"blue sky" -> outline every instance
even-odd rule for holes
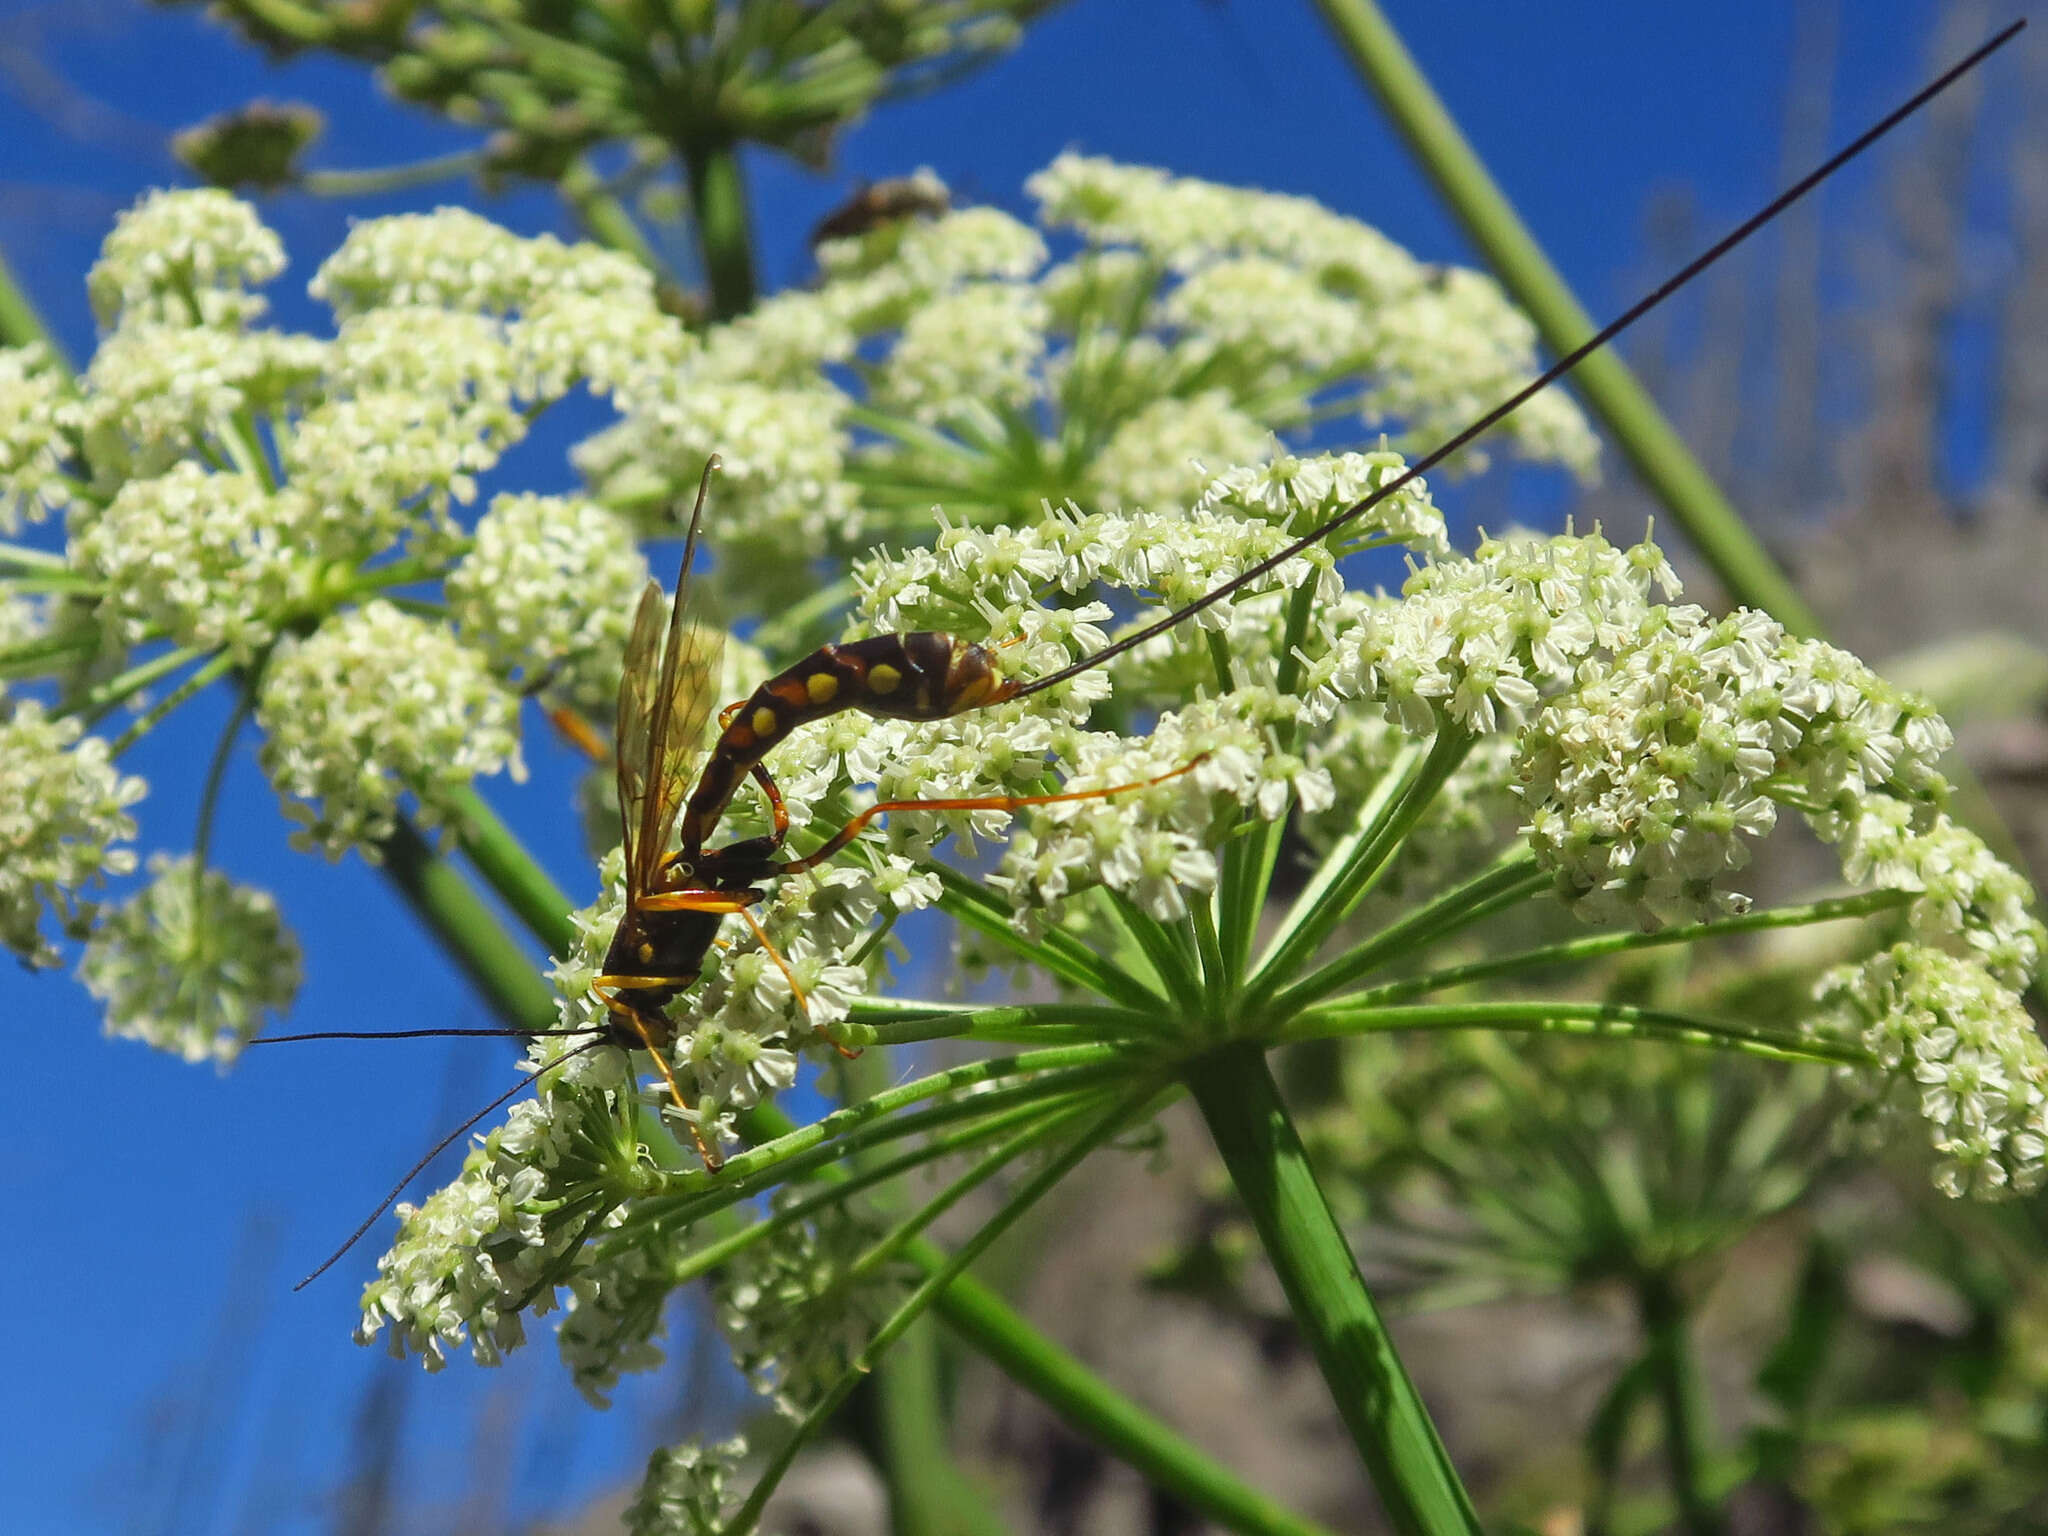
[[[480,1414],[510,1426],[493,1527],[574,1504],[635,1474],[653,1427],[677,1410],[673,1373],[596,1416],[563,1387],[543,1334],[520,1366],[494,1375],[460,1364],[432,1380],[349,1342],[356,1290],[375,1262],[374,1239],[307,1294],[289,1290],[433,1137],[506,1081],[508,1052],[478,1041],[258,1051],[225,1079],[99,1036],[96,1013],[72,980],[0,971],[0,1008],[14,1024],[18,1129],[10,1171],[19,1289],[0,1401],[0,1527],[12,1532],[318,1530],[372,1383],[402,1402],[414,1530],[449,1524],[468,1483]],[[1460,243],[1301,0],[1072,0],[1004,61],[944,95],[889,109],[848,135],[829,176],[756,159],[753,207],[770,286],[802,278],[804,232],[855,180],[931,165],[967,198],[1022,208],[1021,180],[1065,147],[1309,195],[1374,222],[1426,258],[1465,259]],[[1603,317],[1635,295],[1644,202],[1660,188],[1691,187],[1708,230],[1734,222],[1774,188],[1795,6],[1776,0],[1688,6],[1483,0],[1390,0],[1393,18],[1498,177],[1592,309]],[[0,247],[76,358],[93,344],[81,279],[112,216],[146,188],[179,179],[159,145],[164,132],[257,95],[315,101],[331,119],[317,164],[368,166],[462,145],[461,134],[382,99],[365,75],[323,59],[272,66],[190,8],[162,11],[127,1],[0,3],[0,237]],[[294,1028],[487,1023],[484,1012],[359,860],[330,865],[286,852],[282,819],[246,745],[231,773],[215,857],[236,877],[274,888],[306,946],[308,978]],[[1838,141],[1918,83],[1935,8],[1923,0],[1843,4],[1831,141]],[[145,744],[133,765],[150,779],[144,846],[188,847],[200,769],[225,713],[213,697]],[[578,901],[592,893],[593,875],[560,805],[574,767],[543,735],[530,736],[531,782],[490,791]],[[354,216],[470,197],[456,189],[347,206],[289,197],[265,207],[294,261],[276,292],[281,321],[318,324],[301,285]],[[528,193],[488,205],[493,216],[527,231],[558,226],[554,202]],[[539,442],[518,463],[532,487],[567,485],[560,442]],[[1829,191],[1838,218],[1868,207],[1874,182],[1864,173]],[[38,65],[91,100],[38,93]]]

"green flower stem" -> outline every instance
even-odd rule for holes
[[[1845,1065],[1868,1069],[1879,1066],[1872,1054],[1852,1042],[1805,1037],[1787,1032],[1757,1029],[1676,1011],[1576,1000],[1454,1003],[1441,1005],[1379,1006],[1344,998],[1311,1007],[1291,1022],[1281,1038],[1292,1041],[1401,1030],[1472,1029],[1655,1040],[1727,1050],[1775,1061]]]
[[[0,540],[0,567],[14,566],[37,571],[52,577],[70,573],[70,568],[65,557],[60,554]]]
[[[686,1223],[787,1180],[804,1175],[882,1142],[1009,1107],[1022,1100],[1049,1098],[1093,1083],[1127,1076],[1130,1068],[1115,1048],[1097,1045],[1057,1048],[967,1063],[889,1089],[865,1101],[848,1105],[728,1160],[719,1174],[697,1171],[652,1176],[650,1193],[635,1210],[636,1226],[673,1220]],[[1009,1078],[1025,1080],[941,1103],[915,1115],[896,1113],[922,1101]]]
[[[801,1449],[808,1444],[897,1339],[930,1306],[940,1293],[1093,1150],[1127,1124],[1130,1117],[1155,1090],[1149,1083],[1135,1092],[1123,1095],[1060,1152],[1049,1159],[990,1215],[956,1253],[927,1275],[879,1329],[763,1469],[750,1496],[725,1527],[726,1536],[750,1536],[767,1501]]]
[[[1244,836],[1234,840],[1224,849],[1218,901],[1222,964],[1219,982],[1230,994],[1237,990],[1251,962],[1258,926],[1285,831],[1286,817],[1257,821]],[[1316,583],[1312,580],[1299,585],[1290,597],[1275,685],[1285,695],[1298,691],[1301,674],[1300,649],[1314,616]],[[1283,751],[1291,751],[1297,738],[1292,722],[1284,722],[1275,727],[1277,743]]]
[[[943,865],[937,867],[945,890],[937,906],[967,926],[1002,945],[1023,960],[1042,967],[1073,984],[1140,1011],[1156,1010],[1163,1000],[1134,976],[1092,953],[1071,936],[1054,928],[1035,940],[1027,939],[1010,926],[1010,907],[970,877]]]
[[[822,1210],[843,1203],[849,1196],[962,1151],[977,1147],[1067,1109],[1098,1101],[1103,1090],[1091,1086],[1066,1097],[1037,1100],[949,1131],[941,1131],[886,1160],[858,1161],[850,1168],[822,1168],[816,1176],[826,1188],[789,1205],[772,1208],[760,1218],[690,1252],[672,1264],[667,1273],[671,1284],[677,1287],[727,1264],[733,1257],[774,1234],[803,1223]],[[637,1231],[632,1234],[633,1242],[644,1242],[649,1234]]]
[[[216,652],[166,696],[148,709],[109,744],[110,755],[118,758],[178,707],[216,680],[234,668],[234,659],[225,652]]]
[[[736,143],[685,144],[680,147],[688,179],[699,247],[715,319],[728,320],[751,309],[755,300],[755,276],[745,188]]]
[[[1440,728],[1425,756],[1388,771],[1387,779],[1397,779],[1383,796],[1378,789],[1368,802],[1358,833],[1335,849],[1318,876],[1302,894],[1257,967],[1242,999],[1241,1017],[1258,1017],[1284,979],[1304,967],[1327,937],[1370,890],[1432,799],[1469,751],[1474,738],[1446,724]]]
[[[423,923],[510,1029],[522,1033],[557,1027],[555,992],[535,969],[529,955],[503,928],[491,910],[455,869],[437,855],[409,821],[401,820],[396,830],[380,845],[382,869]]]
[[[1411,1536],[1479,1535],[1478,1519],[1419,1396],[1409,1379],[1309,1164],[1260,1047],[1240,1041],[1198,1059],[1186,1068],[1186,1079],[1287,1295],[1293,1316],[1310,1345],[1394,1528]]]
[[[373,196],[428,185],[473,174],[487,162],[482,150],[466,150],[404,164],[382,167],[307,171],[297,180],[299,188],[317,197],[352,198]]]
[[[70,359],[23,289],[19,286],[4,256],[0,254],[0,345],[18,348],[41,342],[56,366],[68,377],[75,373]]]
[[[1554,354],[1563,355],[1583,343],[1597,329],[1491,177],[1374,0],[1316,0],[1325,20],[1453,215],[1517,303],[1528,312]],[[1574,386],[1653,495],[1668,509],[1726,589],[1740,600],[1764,609],[1799,636],[1818,636],[1822,629],[1815,615],[1611,347],[1583,360],[1571,376]]]
[[[235,743],[254,708],[252,695],[245,689],[239,692],[235,706],[219,738],[209,763],[200,798],[196,821],[192,854],[195,892],[202,887],[222,788]],[[201,908],[195,900],[195,911]]]
[[[1910,905],[1918,893],[1902,890],[1883,890],[1807,904],[1762,910],[1711,922],[1671,927],[1653,933],[1625,932],[1598,935],[1436,971],[1354,994],[1352,1002],[1377,1006],[1496,977],[1575,963],[1614,954],[1691,943],[1743,933],[1861,917]]]
[[[1043,1114],[990,1149],[931,1198],[869,1246],[846,1270],[845,1283],[856,1286],[870,1280],[958,1202],[1033,1148],[1071,1129],[1079,1119],[1100,1117],[1104,1096],[1098,1093]],[[1136,1125],[1148,1117],[1136,1111],[1127,1114],[1127,1124]],[[1117,1103],[1128,1105],[1129,1095],[1117,1095]]]
[[[972,449],[950,434],[866,404],[855,402],[843,408],[843,417],[849,424],[864,427],[912,448],[939,456],[961,458],[977,468],[985,464],[987,456]]]
[[[1203,1001],[1196,986],[1192,967],[1186,963],[1173,934],[1161,923],[1140,909],[1121,892],[1103,886],[1106,903],[1126,933],[1135,941],[1168,992],[1171,1003],[1189,1016],[1202,1016]]]
[[[893,1536],[954,1536],[973,1527],[968,1512],[984,1505],[954,1464],[935,1329],[927,1317],[908,1330],[874,1372],[866,1423],[887,1485]],[[1088,1113],[1100,1094],[1086,1090],[1064,1105],[1032,1104],[997,1118],[1009,1124],[979,1140],[1009,1142],[1018,1132],[1061,1122],[1077,1110]],[[840,1074],[847,1100],[865,1099],[887,1086],[892,1067],[877,1053],[846,1062]],[[866,1203],[869,1209],[888,1218],[900,1216],[910,1194],[907,1184],[874,1180],[879,1186]],[[875,1169],[875,1157],[855,1158],[847,1179],[829,1184],[822,1194],[842,1201]],[[881,1166],[909,1171],[908,1158],[930,1151],[936,1142],[951,1141],[960,1152],[972,1145],[964,1134],[931,1137]],[[838,1284],[849,1290],[861,1282],[861,1267],[857,1264],[847,1270]],[[898,1228],[903,1234],[894,1251],[917,1236],[913,1229]],[[986,1119],[971,1129],[990,1132]]]
[[[573,905],[475,789],[466,786],[448,795],[441,804],[462,850],[484,879],[535,937],[556,957],[570,954],[578,941],[570,915]]]
[[[0,674],[11,675],[21,674],[40,675],[49,670],[49,663],[68,656],[88,656],[97,651],[99,642],[95,632],[41,638],[15,647],[0,649]]]
[[[1265,972],[1309,918],[1327,904],[1332,889],[1419,773],[1425,754],[1420,744],[1412,743],[1400,749],[1356,811],[1352,827],[1320,863],[1274,931],[1252,972],[1255,977]]]
[[[130,668],[89,690],[77,700],[52,712],[60,715],[81,714],[90,721],[97,720],[124,700],[145,689],[191,662],[210,654],[202,647],[178,647]]]
[[[1158,1035],[1161,1027],[1159,1020],[1120,1009],[1064,1004],[982,1007],[962,1007],[920,1003],[892,1005],[875,1014],[872,1000],[854,1005],[853,1018],[825,1029],[833,1043],[852,1049],[909,1044],[938,1039],[965,1039],[1002,1044],[1050,1044],[1069,1039],[1078,1044],[1118,1037],[1143,1039]]]
[[[952,1459],[949,1444],[949,1418],[943,1395],[938,1333],[930,1318],[921,1318],[904,1333],[874,1376],[875,1425],[886,1473],[893,1536],[1005,1536],[1006,1529],[988,1497]]]
[[[1040,1399],[1077,1432],[1127,1463],[1152,1483],[1226,1528],[1256,1536],[1328,1536],[1321,1528],[1289,1512],[1242,1482],[1041,1334],[989,1288],[962,1273],[940,1293],[934,1309],[947,1326],[1024,1389]],[[762,1105],[742,1116],[742,1127],[753,1141],[771,1140],[795,1129],[781,1110]],[[907,1247],[905,1257],[929,1276],[946,1262],[945,1251],[920,1239]],[[824,1170],[823,1177],[846,1177],[837,1168]]]
[[[667,270],[635,222],[595,169],[586,161],[578,160],[566,167],[557,182],[558,190],[570,204],[586,232],[597,242],[629,256],[659,276]]]
[[[1436,896],[1273,998],[1270,1012],[1284,1018],[1334,993],[1358,977],[1416,952],[1420,948],[1550,887],[1552,876],[1534,867],[1534,857],[1522,848],[1461,884]]]
[[[1645,1356],[1664,1421],[1666,1459],[1670,1484],[1686,1536],[1719,1536],[1726,1527],[1700,1484],[1708,1455],[1704,1404],[1688,1332],[1686,1303],[1667,1274],[1651,1273],[1638,1278],[1636,1288],[1639,1316],[1645,1339]]]

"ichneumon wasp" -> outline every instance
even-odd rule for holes
[[[790,819],[764,758],[796,726],[849,708],[889,718],[936,720],[1047,690],[1165,633],[1368,514],[1515,412],[1705,271],[2016,35],[2023,23],[2012,24],[1910,98],[1540,374],[1350,507],[1200,597],[1062,668],[1026,682],[1004,677],[990,646],[935,632],[880,636],[819,648],[721,712],[719,733],[686,797],[707,723],[723,640],[688,619],[689,576],[715,455],[699,484],[675,595],[664,618],[660,586],[651,580],[640,598],[620,689],[614,750],[624,846],[626,906],[592,989],[609,1013],[611,1027],[565,1053],[555,1065],[606,1044],[650,1052],[679,1107],[688,1103],[664,1054],[677,1035],[665,1008],[697,980],[726,914],[739,914],[788,978],[801,1005],[802,992],[750,909],[767,897],[766,882],[819,867],[853,841],[875,817],[899,810],[1006,810],[1060,801],[1109,797],[1161,780],[1060,794],[881,802],[860,812],[807,856],[780,858]],[[706,846],[741,781],[750,776],[768,799],[772,831],[718,846]],[[525,1079],[441,1141],[303,1286],[337,1261],[429,1160],[536,1079]],[[692,1131],[708,1168],[718,1168],[717,1153]],[[427,1029],[409,1034],[502,1033]]]

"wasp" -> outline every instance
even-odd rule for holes
[[[864,809],[804,857],[780,858],[790,825],[786,804],[763,761],[770,748],[802,724],[851,708],[888,719],[940,720],[1023,695],[1028,686],[1001,675],[992,647],[934,631],[893,634],[822,646],[719,713],[719,734],[706,755],[701,750],[722,652],[722,635],[693,621],[688,614],[690,575],[705,502],[720,461],[712,455],[700,481],[673,600],[665,608],[659,583],[650,578],[641,597],[626,651],[617,707],[614,754],[623,838],[625,908],[591,989],[611,1015],[610,1044],[648,1050],[679,1108],[689,1103],[666,1057],[676,1034],[665,1008],[697,980],[726,915],[739,914],[804,1005],[802,986],[750,909],[767,897],[766,882],[821,866],[846,847],[878,816],[906,810],[1017,810],[1034,805],[1111,797],[1188,772],[1196,762],[1134,784],[1048,794],[883,801]],[[751,776],[770,806],[771,832],[714,846],[707,842],[742,781]],[[714,1171],[720,1159],[693,1125],[696,1149]],[[686,798],[700,754],[705,762]],[[666,851],[680,823],[679,847]]]
[[[813,252],[827,241],[863,235],[883,225],[918,217],[935,217],[950,210],[952,200],[944,187],[928,171],[917,175],[859,183],[848,199],[823,217],[812,229],[808,242]]]

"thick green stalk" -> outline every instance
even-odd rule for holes
[[[1688,1334],[1685,1304],[1668,1275],[1652,1274],[1639,1278],[1636,1289],[1640,1320],[1645,1340],[1645,1354],[1664,1421],[1666,1459],[1670,1483],[1686,1536],[1719,1536],[1725,1527],[1701,1483],[1706,1454],[1704,1415],[1696,1366]]]
[[[556,957],[571,953],[578,937],[570,917],[574,905],[523,847],[479,793],[466,786],[446,797],[446,811],[460,847],[485,880],[534,936]]]
[[[1315,1176],[1259,1046],[1240,1041],[1194,1061],[1185,1077],[1285,1291],[1295,1320],[1310,1346],[1394,1528],[1411,1536],[1478,1536],[1480,1529],[1474,1509],[1394,1346]]]
[[[959,1517],[979,1501],[963,1498],[968,1489],[953,1464],[934,1329],[927,1318],[912,1327],[876,1369],[872,1398],[878,1457],[888,1489],[893,1536],[948,1536],[965,1528]],[[880,1053],[870,1053],[844,1063],[843,1075],[850,1097],[864,1099],[887,1087],[889,1070]],[[871,1206],[894,1217],[901,1214],[906,1195],[901,1183],[883,1183],[869,1196]],[[869,1153],[854,1158],[849,1182],[900,1160]],[[1036,1117],[1033,1106],[1018,1112],[1027,1124]]]
[[[1460,225],[1517,303],[1528,312],[1551,350],[1560,357],[1583,343],[1597,328],[1502,193],[1374,0],[1316,0],[1328,25]],[[1763,609],[1800,636],[1820,635],[1819,620],[1617,354],[1607,348],[1582,361],[1572,374],[1573,385],[1650,491],[1670,512],[1727,590],[1741,601]]]
[[[745,186],[736,144],[684,145],[683,156],[688,176],[699,246],[715,319],[728,320],[749,310],[755,301],[755,276]]]
[[[531,957],[505,931],[489,908],[447,862],[440,858],[408,821],[401,820],[396,830],[381,844],[381,869],[448,954],[511,1030],[524,1032],[556,1027],[555,993],[536,968]]]

